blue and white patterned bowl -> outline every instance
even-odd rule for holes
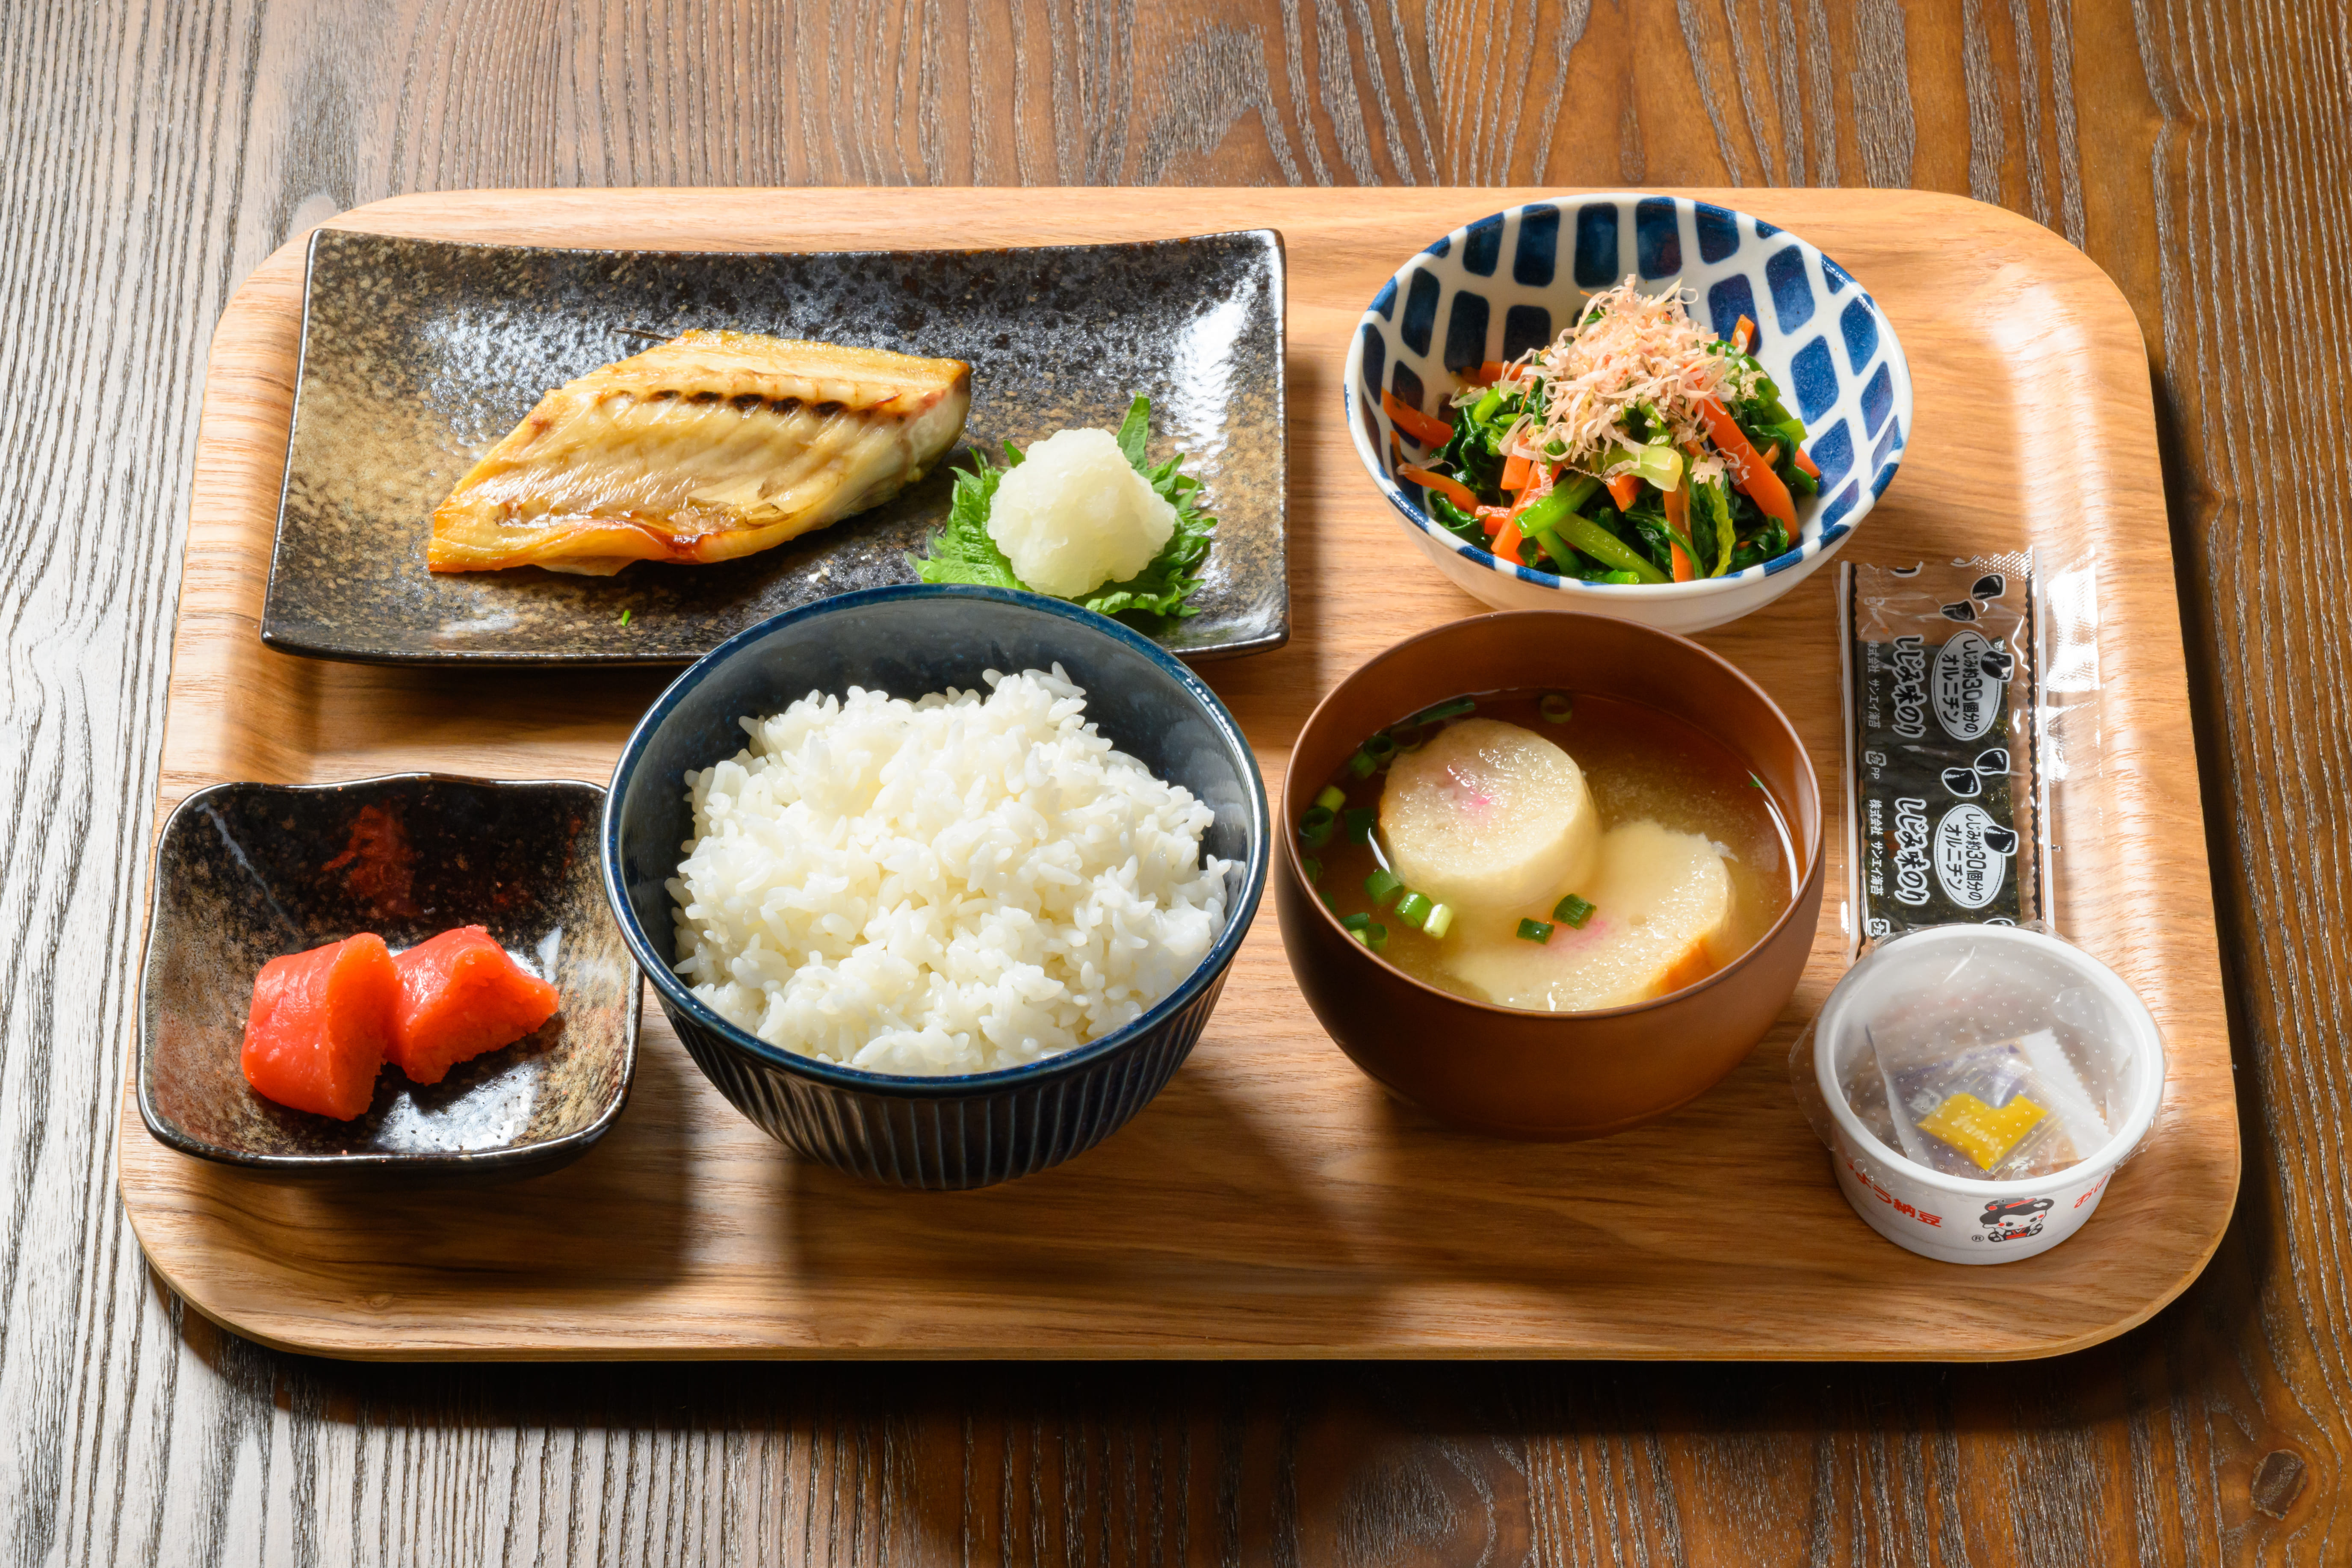
[[[1371,301],[1349,350],[1342,388],[1358,455],[1420,544],[1451,580],[1487,604],[1504,609],[1562,609],[1605,615],[1685,634],[1724,624],[1777,599],[1831,557],[1893,479],[1911,431],[1914,390],[1902,347],[1880,307],[1844,269],[1809,243],[1755,217],[1700,201],[1637,193],[1603,193],[1517,206],[1455,229],[1406,262]],[[1487,360],[1507,360],[1551,340],[1591,295],[1632,274],[1662,289],[1677,277],[1698,296],[1693,313],[1727,336],[1743,313],[1759,323],[1754,353],[1809,428],[1806,449],[1822,471],[1821,494],[1799,502],[1800,541],[1786,553],[1730,577],[1667,584],[1595,584],[1509,563],[1458,539],[1425,514],[1422,489],[1394,476],[1382,390],[1441,417],[1460,370]],[[1407,460],[1425,455],[1408,443]]]

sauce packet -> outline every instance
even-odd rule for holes
[[[1844,690],[1849,954],[1907,931],[1955,922],[2056,927],[2053,784],[2097,765],[2095,584],[2087,569],[2063,573],[2054,599],[2037,582],[2031,551],[1905,566],[1840,565],[1839,594]],[[2095,814],[2094,792],[2075,791],[2071,799]],[[2071,837],[2096,828],[2068,813]],[[2057,691],[2045,678],[2053,660],[2064,668]]]

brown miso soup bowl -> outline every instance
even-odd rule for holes
[[[1274,882],[1283,941],[1297,983],[1322,1026],[1356,1065],[1393,1093],[1456,1125],[1515,1139],[1578,1140],[1611,1134],[1675,1110],[1723,1079],[1768,1032],[1793,994],[1814,939],[1823,889],[1822,796],[1812,765],[1796,731],[1777,705],[1737,668],[1687,638],[1627,622],[1570,613],[1537,611],[1489,615],[1452,623],[1391,647],[1347,678],[1311,714],[1293,751],[1284,785]],[[1684,721],[1741,756],[1778,805],[1801,859],[1791,905],[1755,947],[1701,982],[1648,1003],[1591,1012],[1552,1013],[1498,1006],[1436,988],[1402,973],[1352,938],[1306,880],[1297,823],[1315,797],[1366,738],[1405,717],[1463,694],[1538,687],[1641,702]]]

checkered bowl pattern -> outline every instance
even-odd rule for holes
[[[1876,301],[1841,267],[1811,244],[1751,216],[1686,198],[1629,193],[1605,193],[1519,205],[1457,228],[1407,261],[1371,300],[1349,349],[1342,392],[1357,452],[1416,541],[1449,578],[1496,607],[1574,609],[1685,632],[1723,624],[1774,600],[1830,558],[1894,479],[1911,432],[1914,391],[1901,343]],[[1799,501],[1800,537],[1788,552],[1734,576],[1671,584],[1595,584],[1508,563],[1458,539],[1426,515],[1422,488],[1400,479],[1381,391],[1442,417],[1458,371],[1541,346],[1575,318],[1586,298],[1631,274],[1660,289],[1677,279],[1696,295],[1694,315],[1727,337],[1743,314],[1758,323],[1754,353],[1809,430],[1805,448],[1822,472],[1820,494]],[[1427,456],[1407,442],[1405,463]]]

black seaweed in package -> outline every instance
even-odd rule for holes
[[[2028,552],[1909,567],[1848,566],[1842,570],[1841,602],[1845,635],[1853,947],[1919,927],[1961,922],[2011,924],[2045,920],[2035,856],[2032,560]]]

